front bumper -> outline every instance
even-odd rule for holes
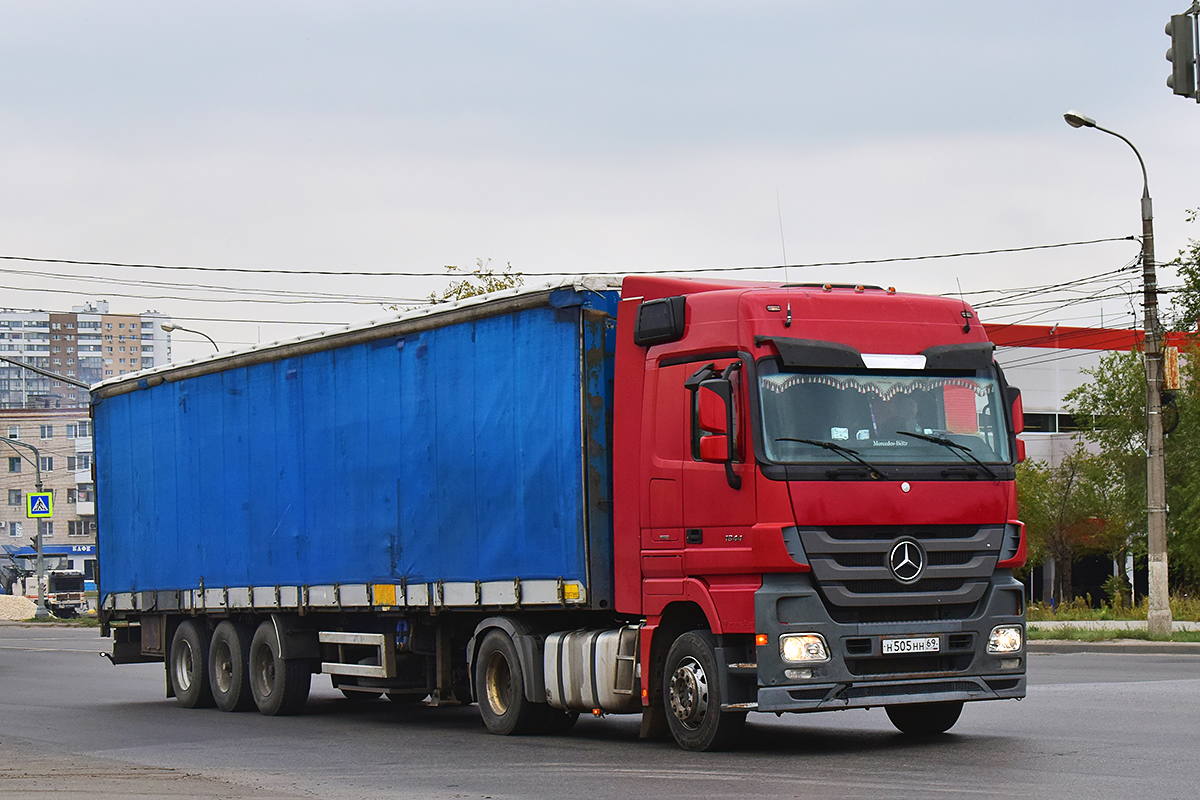
[[[763,586],[756,594],[756,632],[768,634],[767,645],[757,646],[758,711],[797,712],[915,703],[1008,699],[1025,697],[1027,648],[1015,652],[996,655],[985,653],[990,631],[999,624],[1024,624],[1021,584],[1005,570],[992,576],[987,592],[970,615],[963,618],[897,622],[838,622],[831,618],[809,574],[776,574],[764,576]],[[825,638],[831,660],[813,665],[784,662],[779,651],[779,635],[785,633],[818,633]],[[883,655],[884,639],[937,636],[940,645],[937,654]],[[808,673],[809,677],[790,677],[786,672]]]

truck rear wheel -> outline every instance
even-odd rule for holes
[[[282,657],[281,646],[273,620],[267,620],[260,624],[254,635],[250,646],[249,667],[250,686],[254,702],[262,714],[274,716],[296,715],[302,710],[308,698],[311,676],[308,662],[303,659],[286,659]]]
[[[544,727],[549,706],[532,702],[525,697],[523,672],[515,645],[507,634],[499,630],[492,630],[483,638],[475,664],[478,699],[481,716],[489,732],[501,735],[521,735],[540,732]]]
[[[215,702],[210,690],[208,668],[210,642],[207,631],[193,620],[185,620],[177,627],[172,639],[168,673],[172,689],[180,705],[186,708],[211,707]]]
[[[722,698],[715,654],[716,641],[710,631],[696,630],[682,634],[672,645],[667,656],[664,677],[664,702],[667,718],[672,734],[679,745],[686,750],[701,751],[721,750],[730,747],[744,726],[746,712],[721,711]]]
[[[889,718],[896,728],[905,734],[924,735],[941,734],[950,729],[958,720],[963,707],[963,701],[927,703],[887,706],[886,711]]]
[[[254,700],[250,690],[249,659],[251,636],[248,626],[226,619],[218,625],[213,634],[209,652],[209,680],[213,697],[218,708],[224,711],[246,711],[254,708]]]

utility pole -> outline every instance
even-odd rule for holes
[[[1157,299],[1158,292],[1154,253],[1153,216],[1146,169],[1142,157],[1132,142],[1120,134],[1100,126],[1092,119],[1073,110],[1063,116],[1070,126],[1093,128],[1121,139],[1135,152],[1143,173],[1143,194],[1141,199],[1143,276],[1147,433],[1147,507],[1149,599],[1148,626],[1150,634],[1165,637],[1171,635],[1173,624],[1169,601],[1167,546],[1167,513],[1165,475],[1165,453],[1161,406],[1162,368],[1163,363]]]

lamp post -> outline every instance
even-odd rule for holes
[[[1147,507],[1149,595],[1148,629],[1152,635],[1169,636],[1172,630],[1172,619],[1169,600],[1166,534],[1167,529],[1164,442],[1161,408],[1162,358],[1158,316],[1157,283],[1154,258],[1152,206],[1144,161],[1135,146],[1125,136],[1100,126],[1092,119],[1074,110],[1064,114],[1065,121],[1074,128],[1093,128],[1121,139],[1134,150],[1143,173],[1143,194],[1141,199],[1143,275],[1147,429]]]
[[[171,332],[177,330],[194,333],[203,337],[209,341],[219,353],[220,348],[212,338],[207,334],[197,330],[187,328],[176,324],[166,323],[161,323],[160,328],[167,332]]]
[[[44,583],[45,567],[43,543],[40,520],[37,520],[38,529],[35,534],[34,542],[36,549],[36,579],[38,590],[38,600],[34,618],[41,619],[49,618],[51,615],[45,604],[45,588]],[[6,443],[24,459],[32,464],[35,470],[35,486],[38,493],[43,492],[43,484],[40,472],[40,451],[34,445],[14,440],[2,439]],[[34,455],[32,460],[16,449],[18,445],[33,451]]]

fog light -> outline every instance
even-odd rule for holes
[[[1023,642],[1023,630],[1021,625],[996,626],[990,634],[987,646],[987,653],[994,654],[1015,652],[1021,650]]]
[[[787,678],[795,680],[806,679],[812,678],[813,672],[811,669],[786,669],[784,673]]]
[[[1020,667],[1021,663],[1021,659],[1017,658],[1000,659],[1000,669],[1015,669]]]
[[[782,660],[792,662],[824,662],[829,660],[829,653],[825,641],[821,635],[813,633],[803,634],[785,634],[780,637],[780,649]]]

